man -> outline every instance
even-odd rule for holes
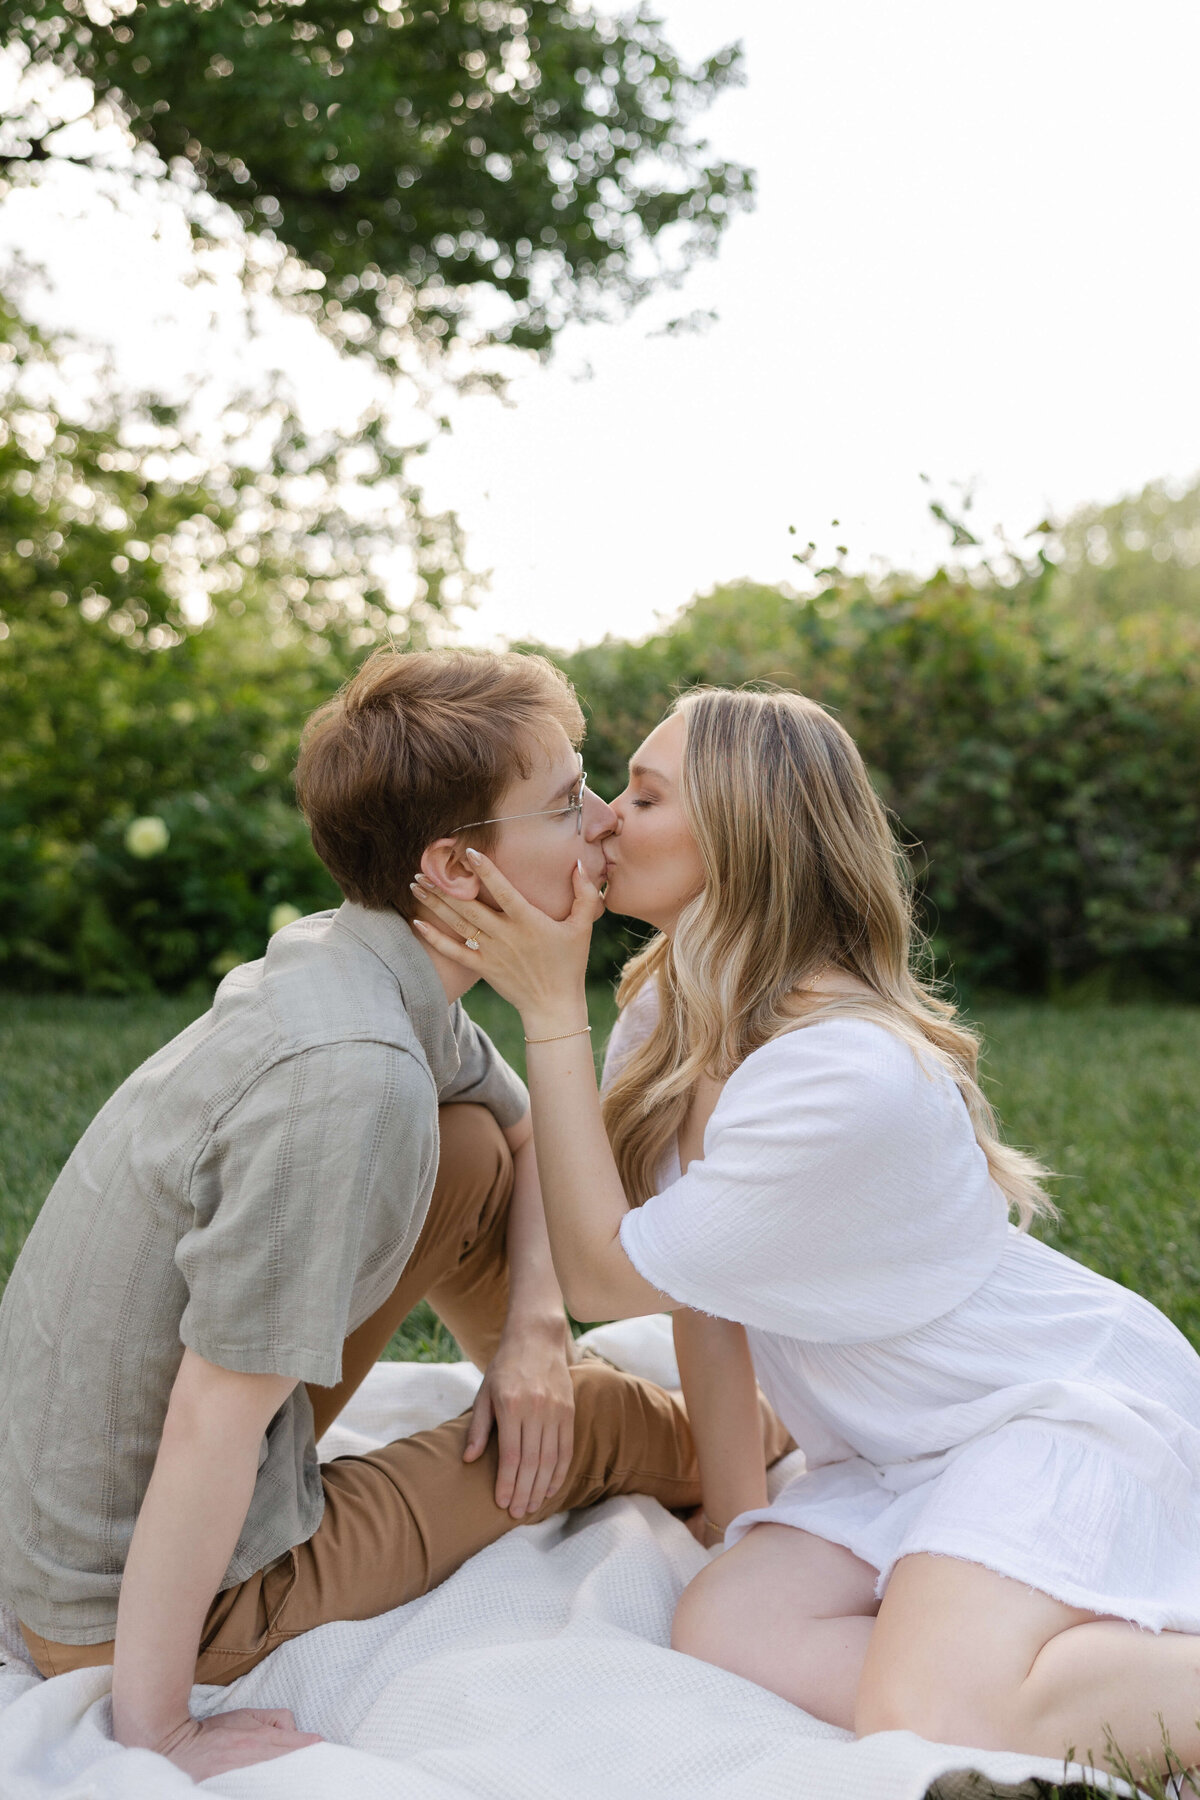
[[[564,918],[577,857],[597,880],[610,810],[586,789],[577,750],[584,724],[571,688],[542,658],[445,652],[376,654],[307,728],[296,781],[316,847],[348,899],[341,909],[296,922],[222,983],[211,1010],[131,1075],[88,1128],[43,1207],[0,1305],[0,1586],[44,1675],[112,1661],[114,1733],[122,1743],[158,1749],[197,1780],[313,1742],[284,1712],[189,1716],[192,1681],[230,1682],[286,1639],[332,1619],[375,1616],[425,1591],[515,1523],[624,1491],[646,1492],[677,1508],[699,1501],[691,1439],[678,1397],[575,1353],[548,1251],[524,1087],[458,1004],[469,978],[417,942],[410,882],[419,868],[452,895],[479,895],[464,849],[482,847],[531,901]],[[416,1301],[426,1295],[485,1377],[472,1413],[368,1455],[318,1465],[316,1443]]]

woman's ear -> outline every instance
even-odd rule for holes
[[[459,899],[476,899],[480,891],[480,880],[465,857],[461,837],[445,837],[430,844],[423,853],[420,866],[421,873],[439,890]]]

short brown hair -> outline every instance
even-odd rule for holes
[[[584,719],[570,682],[540,655],[441,649],[406,653],[383,649],[372,654],[338,694],[315,712],[304,727],[295,785],[318,854],[347,898],[372,909],[394,908],[407,917],[413,912],[410,884],[426,846],[469,821],[491,817],[506,787],[531,773],[535,748],[555,722],[577,747],[584,736]],[[472,833],[470,841],[486,850],[493,834],[487,830]]]

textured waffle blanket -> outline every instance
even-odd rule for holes
[[[249,1675],[227,1688],[196,1688],[193,1708],[203,1714],[238,1705],[287,1706],[324,1744],[205,1783],[205,1791],[234,1800],[675,1800],[919,1800],[935,1782],[941,1800],[1011,1793],[1032,1777],[1062,1780],[1062,1764],[932,1744],[900,1732],[856,1742],[750,1683],[669,1650],[669,1626],[676,1598],[706,1557],[682,1525],[650,1499],[625,1498],[512,1533],[473,1559],[437,1591],[372,1621],[328,1625],[282,1647]],[[193,1788],[190,1781],[160,1757],[115,1746],[110,1735],[108,1669],[84,1670],[45,1682],[29,1667],[12,1615],[0,1611],[0,1797],[4,1800],[154,1800]],[[479,1375],[470,1365],[430,1366],[379,1364],[321,1448],[325,1455],[346,1454],[426,1427],[469,1406]],[[669,1324],[662,1318],[601,1328],[589,1341],[611,1360],[657,1380],[673,1380]]]

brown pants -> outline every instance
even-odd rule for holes
[[[494,1503],[498,1456],[494,1431],[486,1453],[470,1464],[462,1461],[470,1412],[366,1455],[339,1458],[322,1466],[325,1510],[315,1535],[249,1579],[217,1595],[204,1622],[195,1680],[223,1685],[246,1673],[282,1642],[330,1621],[375,1617],[430,1590],[517,1523]],[[309,1387],[318,1438],[336,1418],[413,1306],[426,1297],[471,1361],[484,1368],[498,1345],[508,1301],[507,1224],[513,1177],[511,1157],[500,1129],[486,1108],[463,1104],[442,1108],[440,1162],[428,1218],[412,1255],[388,1301],[344,1342],[342,1380],[336,1388]],[[673,1509],[695,1506],[700,1498],[692,1436],[677,1395],[588,1357],[571,1368],[576,1404],[574,1453],[559,1493],[522,1524],[619,1494],[646,1493]],[[113,1661],[113,1642],[64,1646],[21,1627],[37,1669],[47,1676]],[[763,1400],[764,1453],[770,1463],[791,1443]]]

